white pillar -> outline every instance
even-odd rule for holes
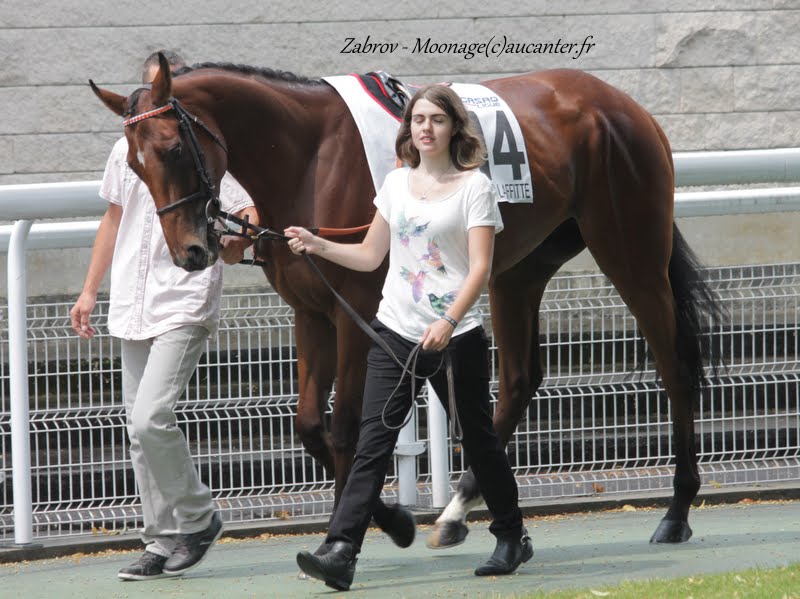
[[[449,460],[447,415],[430,382],[428,382],[428,424],[429,446],[429,460],[431,472],[432,500],[432,508],[444,508],[450,500],[449,485]]]
[[[14,525],[15,545],[29,545],[32,541],[32,507],[28,380],[27,333],[26,244],[32,221],[27,220],[19,220],[15,222],[9,243],[8,262],[8,305],[11,441],[13,485]]]
[[[409,421],[400,431],[395,450],[397,456],[398,500],[401,505],[412,506],[417,504],[417,456],[425,451],[425,443],[417,441],[416,420],[413,416],[414,406],[411,406],[412,416]]]

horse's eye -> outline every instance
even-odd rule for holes
[[[182,145],[179,143],[168,149],[168,153],[171,158],[175,160],[180,159],[182,150]]]

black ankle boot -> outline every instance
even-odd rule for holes
[[[530,560],[533,555],[532,542],[524,527],[520,532],[509,534],[498,535],[496,547],[493,554],[486,563],[475,570],[475,576],[505,575],[513,573],[521,564]]]
[[[302,551],[297,554],[297,564],[304,573],[314,578],[324,581],[326,585],[340,591],[349,590],[354,577],[356,560],[356,552],[352,544],[345,541],[337,541],[331,545],[327,553],[323,555],[314,555],[307,551]]]

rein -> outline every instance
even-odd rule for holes
[[[286,236],[271,229],[257,226],[250,223],[248,218],[242,219],[237,216],[219,209],[217,219],[223,225],[224,229],[220,231],[220,235],[227,235],[245,238],[255,241],[263,238],[273,240],[283,241],[288,239]],[[307,227],[307,230],[313,234],[325,237],[347,236],[366,232],[371,225],[367,224],[362,226],[347,228]],[[228,221],[241,226],[241,231],[236,231],[227,226],[224,221]],[[249,229],[255,231],[255,234],[247,234],[245,231]]]

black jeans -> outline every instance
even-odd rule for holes
[[[331,518],[327,542],[348,541],[359,551],[381,492],[399,433],[395,428],[401,424],[412,405],[411,384],[408,376],[387,407],[386,402],[400,379],[401,368],[374,342],[368,354],[368,368],[365,386],[359,437],[353,466],[335,512]],[[495,535],[522,530],[522,516],[518,504],[518,489],[505,451],[498,439],[493,426],[489,390],[489,345],[483,328],[477,328],[452,338],[445,351],[451,354],[453,369],[456,405],[463,433],[462,445],[467,463],[472,467],[484,499],[494,519],[489,529]],[[376,320],[371,325],[395,353],[401,362],[405,361],[415,344],[398,335]],[[420,351],[416,373],[422,376],[434,371],[441,362],[441,353]],[[443,364],[429,379],[446,410],[448,393],[445,368]],[[418,390],[422,381],[417,381]]]

